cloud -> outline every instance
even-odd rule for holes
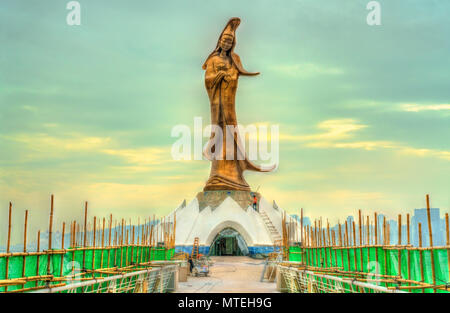
[[[450,110],[450,104],[431,104],[425,105],[414,103],[404,103],[400,105],[401,110],[409,112],[433,111],[437,111]]]
[[[441,150],[425,149],[421,149],[409,147],[402,147],[401,149],[400,147],[400,152],[404,154],[417,156],[422,157],[436,157],[442,159],[449,160],[450,162],[450,151]]]
[[[300,135],[280,134],[280,140],[289,141],[293,141],[300,142],[314,140],[335,140],[347,138],[353,135],[350,133],[369,127],[366,125],[361,124],[356,120],[352,119],[348,118],[349,119],[338,119],[326,120],[318,124],[317,127],[318,128],[326,131],[324,132],[315,134],[307,135]]]
[[[280,135],[280,141],[295,142],[301,143],[307,147],[316,148],[358,149],[362,149],[370,151],[381,149],[390,149],[395,150],[407,155],[423,157],[434,157],[446,160],[450,160],[450,151],[411,147],[397,142],[385,140],[350,140],[356,137],[356,132],[368,127],[368,125],[361,124],[355,119],[348,118],[346,119],[338,119],[326,120],[318,124],[316,128],[324,130],[324,132],[310,135],[293,135],[284,133]]]
[[[323,148],[342,148],[355,149],[374,150],[380,148],[388,149],[389,148],[395,148],[396,144],[392,142],[388,141],[366,141],[344,142],[329,142],[323,141],[325,142],[314,142],[307,144],[308,147]]]
[[[272,66],[270,69],[278,73],[295,77],[304,78],[308,78],[321,75],[340,75],[344,73],[342,69],[335,67],[327,67],[322,65],[311,63],[305,63],[301,64],[279,65]]]
[[[126,149],[104,149],[100,151],[106,154],[118,156],[124,160],[128,163],[140,165],[156,165],[173,161],[170,152],[170,147],[144,147],[146,148]]]
[[[60,150],[95,150],[107,145],[111,142],[111,138],[105,137],[86,136],[78,133],[68,133],[57,137],[44,133],[32,134],[29,133],[25,134],[17,134],[9,136],[1,136],[2,138],[26,145],[29,148],[38,151],[48,151],[48,148]]]

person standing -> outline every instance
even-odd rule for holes
[[[256,194],[254,194],[253,197],[253,208],[255,211],[259,211],[257,209],[258,200],[256,196]]]

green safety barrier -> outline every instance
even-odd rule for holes
[[[139,263],[152,261],[171,260],[175,253],[175,249],[171,249],[142,246],[124,246],[102,249],[90,249],[69,251],[63,254],[50,254],[50,259],[48,254],[19,256],[0,257],[0,280],[37,276],[50,275],[57,277],[69,276],[82,270],[96,270],[104,268],[119,267],[123,267]],[[41,280],[29,281],[22,285],[11,285],[7,287],[7,291],[12,291],[27,288],[32,288],[46,285],[46,281]],[[6,267],[7,259],[9,259],[8,272],[8,276],[6,279]],[[50,282],[48,286],[60,283],[58,282]],[[4,292],[6,287],[0,287],[0,292]],[[25,261],[25,275],[23,275],[23,267]],[[92,276],[97,277],[101,275],[97,273]]]
[[[436,285],[448,285],[448,290],[435,290],[439,293],[450,293],[449,263],[449,254],[448,249],[419,250],[407,249],[398,249],[378,247],[346,248],[345,249],[329,247],[303,248],[296,246],[289,247],[289,261],[301,262],[308,266],[324,268],[331,268],[336,267],[346,271],[354,271],[393,276],[400,276],[404,279],[433,284],[433,268],[435,273]],[[429,293],[433,293],[434,289],[429,288],[425,289],[413,289],[412,292],[420,293],[424,292]],[[384,283],[380,285],[388,287],[394,287],[398,284]],[[401,273],[399,273],[399,256],[400,258],[400,267]],[[432,254],[433,252],[434,264],[432,262]],[[408,258],[410,267],[408,270]]]

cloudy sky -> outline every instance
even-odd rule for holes
[[[450,206],[450,26],[448,1],[380,1],[382,8],[382,26],[367,26],[367,0],[294,0],[222,1],[179,0],[155,1],[81,0],[81,26],[67,26],[66,1],[8,0],[0,3],[0,224],[5,230],[8,201],[14,201],[14,221],[22,221],[24,209],[29,209],[33,225],[40,221],[45,228],[51,192],[55,194],[57,222],[82,216],[83,201],[89,200],[92,215],[103,216],[109,212],[118,217],[147,217],[152,214],[165,215],[186,199],[191,201],[202,188],[209,174],[209,161],[173,161],[170,152],[175,139],[170,136],[172,127],[178,124],[193,126],[193,117],[200,116],[209,122],[209,102],[204,88],[202,63],[215,46],[218,35],[229,18],[236,15],[243,20],[237,32],[237,52],[247,70],[262,72],[258,77],[241,77],[237,97],[237,115],[241,124],[260,123],[280,126],[280,166],[274,174],[246,173],[247,182],[267,199],[295,214],[302,206],[310,217],[324,216],[336,221],[360,209],[367,213],[375,211],[393,216],[425,205],[425,193],[430,193],[433,206],[448,211]]]

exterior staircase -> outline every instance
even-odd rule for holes
[[[277,246],[281,246],[282,244],[282,238],[279,232],[273,224],[266,212],[262,210],[259,211],[261,212],[259,212],[262,219],[263,220],[267,230],[269,231],[269,233],[274,245]]]

